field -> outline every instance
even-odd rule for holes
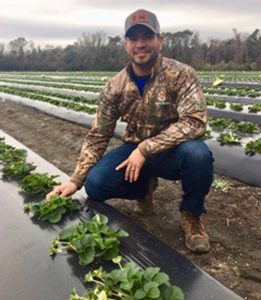
[[[209,73],[201,72],[200,76],[208,102],[209,118],[209,130],[205,140],[211,145],[215,145],[215,149],[224,149],[229,152],[239,153],[239,160],[250,165],[253,170],[240,169],[240,165],[230,165],[229,169],[236,167],[235,179],[222,175],[215,174],[215,181],[207,199],[207,212],[206,220],[210,234],[212,250],[210,253],[200,256],[189,253],[183,245],[183,237],[178,225],[178,203],[181,196],[181,190],[179,182],[168,182],[161,180],[160,185],[155,194],[155,213],[149,215],[137,210],[135,203],[130,201],[110,200],[109,203],[154,234],[160,239],[189,258],[214,277],[246,299],[261,299],[260,279],[261,275],[261,233],[260,208],[261,189],[259,184],[261,176],[260,166],[261,152],[261,72],[249,73]],[[112,73],[57,73],[0,73],[0,128],[20,141],[68,174],[72,172],[82,142],[87,131],[84,126],[64,120],[57,119],[57,109],[52,116],[46,114],[54,105],[59,107],[59,114],[73,110],[80,114],[86,114],[90,116],[95,113],[99,92]],[[211,84],[218,79],[224,80],[223,84],[215,87]],[[119,144],[119,140],[113,139],[109,147]],[[38,110],[32,109],[32,103],[36,103]],[[225,175],[229,172],[223,168]],[[255,174],[252,178],[250,172]],[[245,180],[248,184],[240,181]]]

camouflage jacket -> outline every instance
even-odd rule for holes
[[[128,124],[123,135],[123,141],[137,143],[142,154],[147,157],[151,155],[164,151],[184,141],[196,138],[200,136],[204,133],[207,121],[206,114],[206,105],[200,84],[195,73],[194,69],[189,66],[172,59],[159,57],[152,71],[151,77],[144,88],[143,96],[140,95],[137,86],[130,76],[131,64],[118,73],[116,76],[109,80],[106,86],[100,95],[98,111],[92,128],[89,132],[84,143],[74,172],[71,179],[79,188],[82,186],[87,173],[97,162],[102,156],[106,149],[110,139],[113,135],[117,120],[120,119]]]

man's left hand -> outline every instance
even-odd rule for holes
[[[146,158],[140,151],[138,148],[136,148],[125,161],[124,161],[119,165],[116,167],[116,171],[118,171],[126,167],[125,176],[125,180],[130,182],[131,183],[135,181],[137,181],[138,177],[139,177],[140,171],[144,164],[145,164]]]

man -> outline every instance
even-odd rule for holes
[[[125,25],[125,48],[131,60],[130,64],[109,81],[100,96],[99,106],[95,121],[84,142],[78,162],[70,181],[55,188],[47,197],[55,193],[64,197],[72,194],[84,185],[87,193],[91,200],[102,201],[112,198],[134,199],[138,200],[149,198],[156,187],[155,181],[151,185],[151,178],[161,177],[170,180],[181,180],[184,195],[180,205],[181,217],[181,226],[185,233],[185,244],[192,251],[200,253],[210,251],[209,238],[201,219],[201,214],[205,213],[204,202],[205,197],[211,185],[213,177],[213,159],[208,147],[198,138],[202,136],[205,130],[207,121],[205,100],[195,72],[191,67],[174,60],[161,57],[160,53],[163,43],[163,38],[160,34],[160,26],[156,16],[151,12],[144,10],[137,10],[126,18]],[[113,135],[116,123],[119,118],[128,124],[123,136],[124,143],[103,156],[109,141]]]

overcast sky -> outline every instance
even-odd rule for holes
[[[28,41],[33,40],[37,46],[39,44],[43,46],[47,44],[56,45],[65,45],[74,43],[84,32],[91,33],[102,30],[113,36],[118,35],[123,35],[123,26],[126,16],[138,8],[142,8],[153,11],[158,17],[162,31],[169,31],[173,32],[181,30],[188,29],[199,32],[201,40],[207,41],[209,37],[225,39],[233,36],[232,29],[234,28],[243,33],[251,33],[257,28],[261,29],[261,0],[156,0],[138,1],[134,0],[75,0],[0,0],[0,42],[7,44],[10,41],[18,37],[25,37]]]

